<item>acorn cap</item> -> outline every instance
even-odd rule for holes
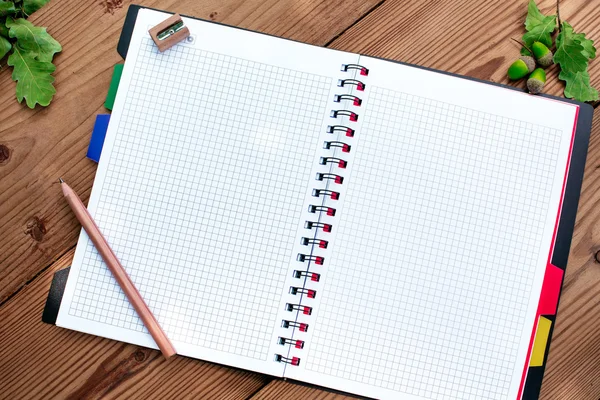
[[[546,45],[537,41],[532,44],[532,51],[540,66],[547,67],[553,64],[553,55]]]
[[[507,74],[510,80],[516,80],[520,79],[524,77],[534,69],[530,69],[530,60],[525,61],[524,58],[532,59],[531,60],[535,66],[535,63],[531,57],[521,57],[514,62],[513,62],[509,68]]]
[[[535,59],[533,57],[529,56],[520,56],[520,58],[526,65],[528,69],[528,72],[533,72],[536,67]]]
[[[538,94],[542,92],[544,85],[546,81],[546,74],[543,68],[536,68],[531,74],[527,82],[527,86],[530,93],[534,94]]]
[[[553,65],[554,61],[553,60],[553,53],[549,50],[544,56],[540,57],[537,61],[540,66],[546,68],[552,65]]]

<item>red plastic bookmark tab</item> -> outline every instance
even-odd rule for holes
[[[539,302],[538,315],[555,315],[557,310],[558,303],[564,271],[561,269],[549,263],[548,262],[545,274]]]

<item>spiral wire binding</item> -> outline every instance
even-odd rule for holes
[[[328,163],[337,163],[339,168],[343,168],[344,170],[347,166],[347,161],[336,157],[321,157],[319,162],[321,165],[325,165]]]
[[[285,308],[287,312],[296,312],[296,319],[299,314],[312,315],[313,308],[301,303],[304,296],[311,299],[316,297],[317,290],[302,287],[308,281],[319,282],[321,277],[320,273],[312,271],[310,267],[314,265],[323,266],[326,258],[312,254],[314,248],[327,249],[329,241],[318,236],[320,232],[326,234],[331,232],[333,228],[332,224],[321,222],[321,216],[326,215],[332,217],[336,216],[336,209],[325,205],[325,198],[321,204],[309,204],[309,212],[317,215],[316,221],[305,221],[304,227],[311,231],[315,229],[313,237],[301,237],[301,245],[307,246],[307,251],[297,255],[297,261],[307,263],[306,270],[293,270],[293,277],[301,280],[302,285],[291,286],[289,293],[296,296],[300,296],[298,303],[286,303]],[[326,182],[325,188],[314,188],[311,195],[316,198],[328,197],[332,200],[339,200],[340,192],[328,188],[329,184],[343,184],[344,180],[343,176],[330,172],[335,168],[346,169],[348,161],[338,157],[330,157],[320,157],[320,165],[331,165],[329,172],[325,173],[319,172],[316,176],[317,181]],[[323,149],[334,151],[339,148],[342,153],[350,153],[352,146],[348,143],[338,140],[324,141]],[[346,137],[353,138],[356,131],[351,127],[339,124],[328,125],[326,132],[330,134],[343,133]],[[332,110],[330,116],[334,118],[347,117],[350,122],[358,121],[358,114],[352,110],[341,109]],[[281,327],[288,329],[297,329],[301,332],[308,332],[309,324],[287,319],[283,319]],[[351,101],[353,106],[360,107],[363,100],[357,96],[349,94],[334,95],[334,102]],[[294,347],[298,349],[304,348],[305,341],[279,336],[278,345]],[[337,82],[339,87],[354,86],[359,91],[364,91],[365,83],[356,79],[341,79]],[[366,67],[356,64],[344,64],[340,71],[347,72],[357,70],[361,76],[367,76],[369,71]],[[299,357],[286,357],[280,354],[275,354],[275,361],[297,366],[301,363]]]
[[[285,344],[294,345],[294,347],[301,349],[304,347],[304,341],[300,340],[296,340],[288,338],[280,337],[278,339],[278,343],[281,345],[287,345]]]
[[[286,320],[282,320],[282,327],[287,329],[290,328],[297,328],[302,332],[307,332],[308,330],[308,324],[304,323],[300,323],[295,321]]]
[[[313,197],[328,196],[333,200],[339,200],[340,196],[340,193],[332,190],[326,189],[313,189],[312,193]],[[346,166],[342,167],[340,168],[346,168],[344,167]]]
[[[301,244],[307,246],[311,244],[317,244],[319,248],[321,248],[326,249],[328,245],[329,242],[326,240],[311,238],[303,237],[301,240]]]
[[[336,131],[340,131],[345,132],[345,133],[347,137],[353,137],[355,133],[355,130],[349,127],[348,127],[341,125],[333,125],[327,127],[327,133],[335,133]]]
[[[294,270],[294,275],[293,273],[294,278],[301,279],[299,278],[305,277],[310,279],[311,281],[318,282],[320,281],[320,274],[315,272],[296,270]]]
[[[294,295],[303,294],[307,295],[308,298],[315,298],[316,296],[316,290],[303,288],[297,287],[292,286],[291,288],[290,286],[290,294]]]

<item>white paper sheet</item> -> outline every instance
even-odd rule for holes
[[[313,186],[315,162],[320,150],[331,103],[342,63],[356,56],[185,18],[192,35],[190,40],[160,54],[146,32],[169,15],[157,11],[140,10],[137,20],[88,208],[127,271],[180,354],[276,375],[283,375],[284,364],[274,362],[277,332],[288,288],[284,284],[296,259],[293,249],[309,186]],[[144,346],[156,347],[86,235],[82,231],[57,321],[57,325]]]
[[[522,374],[561,196],[577,107],[501,88],[362,56],[360,63],[370,69],[362,130],[358,132],[353,173],[349,178],[344,210],[339,216],[337,244],[332,248],[321,298],[316,301],[314,329],[307,335],[302,366],[287,370],[285,376],[371,397],[394,399],[516,399]]]

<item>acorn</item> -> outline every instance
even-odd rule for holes
[[[532,45],[531,49],[539,65],[545,68],[553,64],[553,53],[549,50],[547,46],[540,42],[536,41]]]
[[[522,56],[517,60],[509,67],[507,75],[512,80],[516,80],[520,79],[524,77],[535,69],[535,61],[533,57],[529,56]]]
[[[527,86],[530,93],[534,94],[538,94],[542,92],[544,85],[546,81],[546,74],[543,68],[536,68],[529,77],[527,81]]]

